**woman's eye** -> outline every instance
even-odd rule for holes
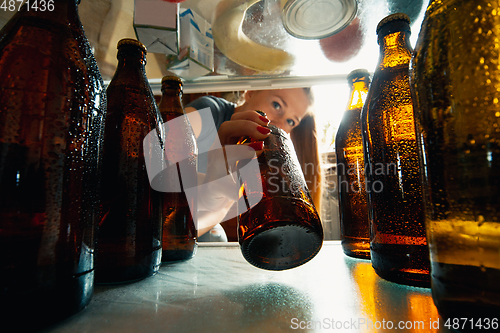
[[[291,127],[295,126],[295,121],[292,119],[287,119],[287,122]]]
[[[272,102],[273,108],[277,109],[275,110],[279,110],[281,109],[281,105],[277,102],[273,101],[275,102]]]

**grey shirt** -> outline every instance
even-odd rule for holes
[[[200,111],[209,107],[211,112],[199,112],[201,117],[202,125],[200,134],[197,140],[198,152],[198,171],[202,173],[206,173],[207,161],[207,154],[214,141],[219,138],[217,132],[223,122],[230,120],[232,115],[233,115],[236,104],[227,101],[221,98],[210,96],[203,96],[188,104],[186,107],[192,107]],[[198,238],[198,242],[227,242],[227,237],[222,227],[219,223],[210,231]]]
[[[236,104],[229,102],[224,99],[212,96],[203,96],[188,104],[186,107],[192,107],[198,110],[201,110],[209,107],[211,112],[200,112],[202,124],[200,135],[197,139],[197,144],[199,153],[198,158],[198,171],[202,173],[206,173],[207,161],[207,153],[215,140],[218,139],[217,132],[223,122],[230,120],[236,106]],[[209,118],[211,113],[212,120]]]

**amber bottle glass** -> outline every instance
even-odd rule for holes
[[[371,231],[371,244],[370,248],[372,264],[378,275],[390,281],[417,286],[429,286],[429,254],[425,235],[424,216],[414,118],[409,78],[409,63],[413,52],[409,41],[410,31],[409,18],[404,14],[393,14],[382,20],[377,27],[378,41],[380,48],[379,62],[373,77],[365,104],[362,110],[361,121],[366,167],[366,180]]]
[[[161,118],[145,73],[146,49],[141,43],[133,39],[124,39],[118,42],[118,67],[107,89],[108,107],[105,130],[102,175],[102,218],[99,224],[96,261],[96,283],[114,283],[138,280],[156,274],[161,264],[161,193],[151,189],[146,169],[145,153],[143,149],[143,141],[146,135],[161,126]]]
[[[360,119],[360,114],[367,95],[370,83],[370,75],[368,71],[363,69],[353,70],[348,76],[347,80],[350,87],[350,99],[336,135],[335,144],[335,150],[337,158],[337,168],[341,237],[343,250],[346,255],[370,260],[370,226],[368,217],[367,196],[365,182],[365,168]]]
[[[0,295],[2,307],[0,316],[3,327],[13,327],[20,331],[31,331],[66,317],[84,308],[89,302],[93,292],[94,270],[94,229],[98,214],[99,179],[98,175],[106,101],[103,82],[89,44],[78,16],[76,0],[58,0],[43,10],[35,10],[24,5],[0,31]]]
[[[308,190],[292,141],[287,133],[274,125],[270,124],[271,133],[264,141],[264,148],[257,158],[259,169],[247,175],[239,174],[241,185],[238,207],[238,237],[243,256],[248,262],[257,267],[269,270],[283,270],[293,268],[308,262],[318,253],[322,246],[323,238],[323,231],[321,221]],[[262,185],[261,192],[257,193],[253,185],[259,181]],[[259,201],[256,205],[249,207],[251,202]],[[247,139],[240,142],[244,143]]]
[[[177,192],[170,191],[163,193],[163,206],[162,210],[163,230],[163,236],[162,240],[163,248],[162,261],[166,262],[190,259],[195,255],[197,247],[197,230],[195,224],[197,220],[197,198],[196,191],[191,190],[188,196],[186,190],[197,188],[197,148],[195,136],[188,118],[185,114],[182,102],[182,80],[176,76],[165,76],[162,80],[162,95],[159,105],[159,109],[164,122],[163,126],[165,135],[165,148],[166,160],[172,165],[165,170],[162,175],[162,181],[170,184],[166,187],[170,189],[178,187]]]
[[[462,1],[445,0],[431,2],[426,12],[411,64],[411,79],[417,118],[417,130],[422,163],[423,187],[426,206],[426,226],[430,251],[432,294],[439,313],[447,318],[467,318],[467,322],[452,321],[452,328],[459,328],[468,331],[478,330],[492,324],[486,321],[497,318],[500,311],[500,216],[500,105],[499,101],[500,71],[498,61],[500,54],[498,41],[500,37],[500,6],[498,2],[482,1]]]

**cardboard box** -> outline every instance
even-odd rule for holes
[[[182,8],[181,6],[179,14],[180,29],[179,50],[178,55],[167,55],[167,69],[172,72],[188,80],[203,76],[212,72],[214,64],[214,44],[212,35],[211,24],[198,14],[190,9]]]
[[[150,53],[178,54],[179,28],[179,5],[159,0],[135,0],[134,7],[134,27],[137,39],[145,45]]]

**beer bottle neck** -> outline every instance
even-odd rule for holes
[[[347,110],[360,109],[362,108],[366,98],[368,91],[370,80],[366,77],[362,77],[358,78],[354,78],[351,84],[351,94],[347,109]]]
[[[383,68],[391,67],[395,67],[408,64],[410,62],[413,50],[409,41],[410,33],[410,28],[408,23],[403,21],[396,21],[386,24],[378,33],[378,42],[380,46],[380,52],[381,58],[379,66]]]
[[[145,71],[145,54],[139,48],[128,45],[119,48],[117,57],[118,59],[118,65],[110,85],[126,85],[130,87],[135,87],[139,89],[146,89],[147,85],[147,79]]]
[[[181,115],[185,115],[184,110],[182,103],[182,85],[177,82],[167,82],[169,83],[162,82],[162,96],[158,107],[164,121],[167,121]]]
[[[121,67],[130,66],[139,68],[143,72],[145,71],[146,57],[145,53],[137,47],[130,45],[126,45],[128,46],[123,46],[119,48],[118,52],[117,57],[119,63],[118,66]]]

